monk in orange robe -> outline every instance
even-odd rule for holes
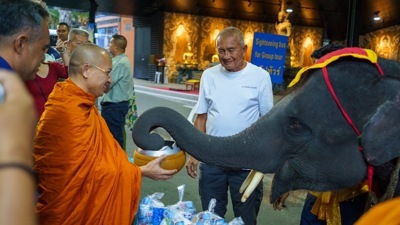
[[[399,225],[400,223],[400,197],[397,197],[397,198],[382,202],[374,206],[355,223],[355,225]]]
[[[113,137],[95,105],[95,99],[103,94],[108,88],[111,81],[110,74],[112,63],[108,52],[104,49],[92,44],[85,44],[78,47],[71,56],[69,68],[70,78],[63,82],[57,83],[45,106],[45,110],[38,124],[35,142],[35,169],[39,176],[39,196],[37,207],[40,224],[51,225],[131,225],[137,210],[140,196],[140,188],[142,176],[157,180],[170,179],[177,170],[165,170],[160,167],[160,163],[167,156],[162,156],[149,163],[145,166],[139,167],[129,162],[127,156],[118,143]]]

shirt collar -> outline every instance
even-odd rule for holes
[[[120,54],[112,58],[116,59],[120,58],[126,55],[127,54],[124,53]]]
[[[0,56],[0,67],[1,69],[5,69],[10,71],[14,71],[10,65],[5,59]]]

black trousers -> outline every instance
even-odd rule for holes
[[[122,101],[124,102],[112,103],[105,103],[101,104],[101,114],[102,116],[105,120],[109,128],[109,129],[122,148],[124,149],[124,134],[125,118],[128,111],[129,105],[129,101]]]
[[[231,200],[235,217],[241,217],[246,225],[252,225],[257,224],[257,217],[263,197],[263,186],[262,181],[244,203],[241,202],[242,195],[239,190],[243,182],[247,177],[250,171],[251,170],[230,170],[208,165],[200,162],[199,192],[202,204],[203,210],[208,210],[209,203],[212,198],[216,198],[216,204],[214,211],[218,216],[224,217],[227,210],[228,196],[228,191],[230,191]]]

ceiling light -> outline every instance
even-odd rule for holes
[[[376,21],[379,21],[381,19],[379,13],[379,11],[378,11],[374,13],[374,18],[372,18]]]
[[[284,10],[288,13],[289,13],[293,12],[292,3],[294,2],[290,1],[287,1],[286,6],[287,4],[286,10]],[[284,5],[284,1],[282,1],[282,5],[283,3]],[[283,5],[281,6],[284,7]]]

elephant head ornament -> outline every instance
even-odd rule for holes
[[[291,92],[275,105],[272,110],[244,131],[230,137],[213,137],[200,132],[180,114],[169,108],[157,107],[144,112],[136,122],[132,134],[135,144],[144,149],[160,149],[164,144],[164,140],[158,134],[150,132],[160,126],[168,131],[179,147],[197,159],[208,164],[230,168],[245,168],[267,173],[275,173],[271,194],[271,202],[275,201],[280,195],[290,190],[303,189],[318,191],[328,191],[352,186],[367,178],[368,166],[379,166],[395,158],[400,156],[400,62],[378,58],[374,52],[358,48],[345,48],[326,55],[311,67],[303,68],[292,82],[296,84]]]

